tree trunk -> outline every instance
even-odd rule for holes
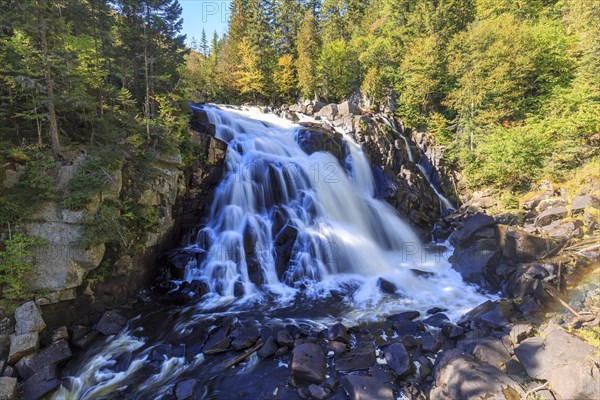
[[[60,143],[58,126],[54,98],[54,82],[50,63],[47,39],[45,22],[42,15],[40,0],[36,0],[36,5],[38,28],[40,36],[40,42],[44,58],[45,70],[45,79],[47,88],[48,102],[48,109],[50,125],[50,133],[52,150],[54,155],[58,154],[62,151]]]
[[[148,57],[148,53],[147,46],[148,48],[147,25],[150,17],[149,12],[149,8],[146,4],[146,19],[144,22],[144,59],[145,81],[145,103],[144,108],[146,128],[147,139],[149,142],[150,138],[150,95],[149,76]]]

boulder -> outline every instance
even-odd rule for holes
[[[436,353],[442,346],[442,341],[437,338],[432,334],[430,332],[426,332],[420,337],[421,347],[424,352]]]
[[[258,350],[257,354],[259,358],[264,359],[272,356],[275,355],[278,350],[278,346],[276,340],[274,336],[269,336],[271,337],[268,337],[264,345]]]
[[[228,335],[230,331],[232,325],[232,321],[226,318],[219,327],[214,329],[206,341],[203,347],[202,352],[205,354],[214,354],[224,352],[228,350],[231,344],[231,340]]]
[[[429,394],[431,400],[464,399],[494,399],[513,400],[524,398],[525,394],[519,384],[498,369],[486,363],[479,362],[475,357],[458,349],[452,349],[444,352],[436,361],[435,374],[435,385]]]
[[[371,368],[376,362],[376,358],[375,349],[372,343],[366,342],[361,342],[354,348],[344,353],[335,356],[335,371],[353,371]]]
[[[383,353],[388,366],[392,369],[397,376],[402,376],[411,373],[413,370],[413,365],[409,355],[406,350],[404,346],[400,343],[393,343],[383,348]]]
[[[389,384],[374,377],[357,375],[347,375],[342,380],[342,385],[351,400],[371,400],[375,399],[380,400],[393,400],[395,399],[393,391]]]
[[[60,382],[56,366],[52,365],[47,365],[32,376],[22,383],[21,387],[24,400],[38,400],[48,393],[56,389],[60,384]]]
[[[106,311],[103,315],[100,320],[97,324],[95,328],[96,330],[106,336],[115,335],[122,330],[126,323],[126,319],[119,314],[115,311]]]
[[[58,328],[52,333],[51,338],[51,342],[54,342],[65,339],[65,340],[69,340],[69,335],[68,330],[66,326],[63,326]]]
[[[201,386],[198,380],[194,379],[185,379],[187,380],[180,381],[176,384],[174,389],[175,395],[176,400],[192,400],[197,398],[201,391]]]
[[[566,202],[561,198],[551,198],[547,199],[544,199],[540,201],[536,208],[537,212],[541,213],[549,209],[558,207],[562,207],[566,206]]]
[[[454,246],[459,246],[463,247],[471,243],[471,239],[476,232],[482,229],[496,225],[496,222],[493,217],[480,213],[476,213],[466,221],[462,227],[453,232],[449,238],[450,243]]]
[[[345,101],[338,105],[337,104],[338,115],[341,116],[356,114],[359,112],[357,105],[351,102],[347,101]]]
[[[405,335],[416,335],[419,330],[419,323],[412,321],[400,320],[392,321],[392,325],[398,336],[402,337]]]
[[[558,325],[550,324],[540,335],[523,340],[514,350],[515,354],[531,378],[542,380],[546,380],[559,400],[574,399],[600,399],[600,370],[594,360],[595,348],[576,337],[568,333]]]
[[[496,368],[500,369],[511,358],[510,347],[501,340],[493,337],[487,337],[483,338],[462,340],[457,343],[457,348],[467,353],[471,354],[481,362],[486,363]]]
[[[441,313],[437,313],[423,320],[424,323],[431,326],[436,327],[442,327],[444,323],[448,322],[450,320],[449,319],[445,314]]]
[[[397,290],[398,290],[395,284],[385,279],[381,278],[379,278],[377,282],[377,285],[381,291],[382,292],[386,294],[395,295]]]
[[[549,225],[552,221],[560,220],[568,216],[568,210],[564,206],[562,207],[550,208],[539,214],[536,218],[534,224],[539,227]]]
[[[327,105],[322,107],[315,115],[319,117],[329,119],[327,120],[333,121],[338,114],[338,109],[337,104],[329,104]]]
[[[177,346],[172,346],[174,345],[164,343],[156,346],[152,349],[149,356],[149,360],[152,362],[161,362],[173,358],[184,358],[186,355],[186,348],[185,344],[181,344]]]
[[[582,229],[583,223],[582,221],[572,221],[561,223],[561,221],[555,221],[548,225],[541,228],[547,235],[553,239],[563,242],[573,237],[582,237],[583,233]]]
[[[330,390],[326,388],[314,384],[310,384],[307,389],[311,399],[322,400],[326,399],[329,395],[330,394]]]
[[[251,347],[257,342],[260,337],[260,333],[258,328],[255,323],[251,322],[247,322],[238,327],[235,328],[230,332],[229,337],[231,340],[231,345],[234,349],[238,351],[246,349]]]
[[[0,400],[12,400],[17,398],[18,388],[18,382],[16,378],[10,377],[0,377]]]
[[[494,240],[487,239],[477,241],[467,248],[461,247],[456,247],[453,254],[450,259],[453,269],[458,271],[466,282],[477,284],[485,288],[495,290],[499,289],[499,283],[504,279],[496,274],[496,266],[500,258],[500,252]]]
[[[14,315],[15,315],[15,330],[16,334],[22,334],[32,332],[40,332],[45,329],[46,325],[42,317],[41,311],[38,305],[34,302],[30,301],[16,308]]]
[[[327,372],[327,364],[325,355],[322,348],[318,345],[311,343],[304,343],[295,347],[292,354],[292,361],[291,363],[292,375],[295,381],[299,383],[315,383],[317,384],[323,381]]]
[[[276,339],[279,346],[286,346],[284,347],[292,348],[294,345],[295,340],[291,333],[287,330],[284,329],[277,332],[277,339]]]
[[[538,236],[527,232],[521,229],[505,225],[498,225],[497,229],[498,245],[501,249],[502,255],[516,263],[534,261],[542,258],[552,250],[557,244],[554,240]]]
[[[396,314],[391,315],[386,318],[386,321],[391,321],[389,322],[404,320],[413,320],[419,317],[420,316],[420,312],[416,311],[405,311],[407,312],[403,312]]]
[[[571,206],[571,211],[574,215],[582,213],[586,208],[591,207],[600,210],[600,199],[594,196],[590,195],[582,195],[574,197]]]
[[[327,338],[331,341],[336,341],[341,342],[347,344],[350,342],[350,338],[347,327],[340,323],[336,323],[329,330]]]
[[[13,364],[15,363],[24,356],[33,353],[37,351],[39,347],[39,336],[37,332],[32,332],[30,333],[20,334],[16,334],[10,335],[10,346],[8,360],[9,363]]]
[[[55,365],[59,365],[67,361],[72,357],[72,353],[68,343],[66,340],[60,340],[43,349],[29,360],[26,364],[25,368],[19,368],[19,374],[25,379],[48,366]],[[20,360],[21,363],[25,358]]]

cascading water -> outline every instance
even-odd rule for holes
[[[242,368],[225,371],[225,366],[237,355],[203,356],[200,350],[209,329],[220,316],[234,315],[240,320],[259,321],[262,327],[296,323],[320,329],[338,320],[350,325],[379,320],[392,313],[407,310],[424,311],[433,306],[443,306],[452,320],[487,299],[472,287],[464,284],[440,251],[428,251],[412,230],[389,205],[374,198],[375,188],[369,162],[359,146],[346,136],[337,138],[342,150],[341,160],[313,146],[319,134],[279,118],[254,111],[242,111],[203,106],[202,110],[216,127],[216,138],[228,143],[225,174],[216,192],[209,219],[181,250],[188,255],[185,267],[185,280],[208,289],[208,294],[185,308],[150,304],[134,310],[125,331],[93,346],[66,370],[73,375],[55,395],[54,399],[104,399],[117,392],[130,399],[164,398],[172,391],[177,379],[192,376],[204,385],[207,398],[233,398],[226,393],[237,382],[252,380],[255,386],[246,398],[256,398],[274,388],[263,377],[288,376],[282,370],[287,364],[250,361]],[[166,343],[178,346],[183,343],[188,353],[155,356],[156,350]],[[381,293],[380,278],[395,285],[395,295]]]

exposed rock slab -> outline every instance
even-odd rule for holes
[[[18,334],[22,334],[32,332],[40,332],[47,326],[42,317],[41,311],[38,305],[34,302],[30,301],[16,308],[15,313],[15,322],[16,320],[15,331]]]
[[[327,370],[327,364],[325,355],[322,348],[318,345],[311,343],[304,343],[295,347],[292,354],[292,364],[291,362],[292,375],[297,382],[308,383],[321,383],[325,377]]]

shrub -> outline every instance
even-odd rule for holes
[[[31,260],[31,246],[45,244],[45,240],[41,238],[20,234],[16,234],[4,242],[4,250],[0,251],[0,284],[7,284],[15,293],[16,297],[20,297],[23,291],[24,275],[26,271],[30,269],[32,265]]]

